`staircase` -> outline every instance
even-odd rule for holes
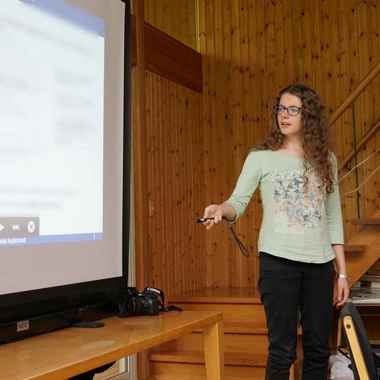
[[[348,243],[345,250],[346,252],[346,258],[347,272],[351,278],[350,287],[352,287],[357,281],[369,281],[364,276],[367,271],[380,259],[380,209],[371,218],[361,219],[355,219],[351,221],[352,224],[362,226]]]
[[[217,310],[223,312],[224,335],[223,340],[224,346],[225,380],[262,380],[265,376],[265,369],[267,357],[267,331],[263,306],[260,301],[257,289],[239,288],[206,288],[169,297],[169,303],[180,307],[184,310]],[[202,336],[201,332],[195,332],[184,337],[179,338],[158,347],[150,354],[150,367],[151,379],[158,380],[180,379],[185,380],[206,380]],[[295,373],[300,372],[302,359],[297,359],[290,378],[294,379]]]

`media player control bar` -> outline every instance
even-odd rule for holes
[[[39,223],[39,217],[0,217],[0,238],[15,238],[34,237],[39,236],[39,230],[40,232]]]

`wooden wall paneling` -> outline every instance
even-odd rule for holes
[[[182,41],[186,38],[187,34],[187,27],[188,27],[186,19],[187,8],[186,5],[178,1],[171,1],[170,8],[167,13],[170,14],[171,26],[171,31],[170,35],[174,36],[178,36],[178,40]]]
[[[146,69],[156,73],[195,91],[202,93],[202,56],[196,51],[166,34],[148,23],[144,23],[144,36],[145,64]],[[136,23],[136,17],[132,15],[132,29],[132,64],[136,66],[137,62]]]
[[[215,38],[215,84],[215,94],[220,99],[216,101],[215,128],[218,134],[213,146],[217,150],[212,152],[213,155],[217,154],[219,163],[215,167],[215,173],[218,179],[215,183],[215,201],[221,203],[227,199],[229,195],[225,191],[228,179],[228,134],[226,128],[228,121],[225,117],[226,110],[228,109],[228,101],[226,91],[226,76],[224,54],[224,46],[223,42],[224,38],[224,15],[223,8],[230,3],[223,4],[221,0],[214,0],[215,18],[214,17]],[[217,264],[214,269],[215,275],[215,286],[228,286],[230,283],[230,275],[231,251],[229,248],[228,229],[226,223],[224,222],[216,226],[221,237],[219,241],[220,246],[217,255],[218,259]]]
[[[373,38],[376,42],[376,38],[374,35],[373,30],[378,30],[378,24],[373,29],[373,10],[372,12],[374,2],[372,0],[365,9],[366,17],[366,33],[369,45],[371,45],[371,51],[368,58],[368,63],[371,68],[377,63],[379,58],[378,54],[379,46],[371,42]],[[364,215],[372,215],[376,209],[377,192],[375,178],[371,177],[361,189],[363,205],[363,211]],[[373,100],[378,93],[377,88],[379,82],[377,78],[367,89],[367,99],[365,100],[366,114],[366,120],[364,133],[367,133],[376,122],[378,114],[373,106]],[[375,160],[372,158],[363,165],[363,181],[370,177],[375,168],[374,164]],[[367,158],[371,156],[376,149],[375,140],[373,136],[367,143],[363,150],[363,158]]]
[[[210,95],[211,133],[211,166],[210,166],[212,182],[212,195],[213,203],[220,203],[224,201],[221,194],[225,185],[223,182],[223,169],[225,161],[225,157],[224,153],[221,149],[226,140],[223,131],[223,122],[221,116],[221,105],[223,101],[223,96],[220,92],[221,88],[219,82],[221,73],[221,59],[223,55],[222,48],[222,32],[220,20],[216,23],[217,16],[220,18],[222,14],[221,7],[221,3],[217,0],[212,1],[213,16],[208,21],[208,29],[212,28],[212,40],[209,46],[213,56],[210,62]],[[224,286],[223,269],[228,261],[228,250],[223,248],[227,245],[225,223],[221,223],[213,229],[212,233],[213,237],[212,252],[213,256],[212,273],[212,286],[219,287]],[[228,281],[228,277],[224,280]]]
[[[202,61],[202,57],[196,52],[184,45],[179,43],[172,38],[161,32],[150,25],[146,23],[146,38],[145,42],[146,56],[153,58],[146,61],[146,68],[151,71],[158,73],[158,74],[185,86],[195,91],[202,92],[202,79],[200,75]]]
[[[325,104],[330,115],[345,97],[366,74],[371,66],[371,61],[366,62],[367,68],[363,70],[364,65],[358,51],[366,48],[368,57],[372,57],[372,64],[379,48],[378,36],[373,47],[373,39],[369,35],[376,35],[375,24],[372,31],[372,20],[375,12],[377,21],[380,7],[373,7],[375,0],[366,3],[353,0],[326,1],[318,2],[309,0],[276,2],[247,0],[226,2],[201,0],[199,6],[201,51],[204,56],[204,91],[209,92],[203,96],[203,123],[205,154],[205,196],[217,202],[221,200],[220,192],[226,194],[234,185],[242,165],[242,156],[247,145],[253,141],[263,140],[271,123],[269,113],[275,96],[281,87],[295,81],[304,81],[316,87]],[[222,247],[221,257],[231,260],[230,278],[224,281],[239,284],[248,283],[251,270],[249,265],[243,268],[238,260],[235,266],[233,252],[224,243],[225,237],[221,228],[206,234],[208,259],[207,280],[211,286],[223,282],[211,266],[216,264],[211,256],[217,254],[216,244]],[[347,110],[343,117],[333,128],[337,141],[336,155],[341,159],[352,144],[352,129],[351,110]],[[254,214],[254,229],[258,228],[261,220],[259,213],[259,197],[256,193],[245,215],[238,222],[236,228],[249,246],[252,233],[250,216]],[[359,101],[356,111],[359,119],[363,119],[367,129],[361,129],[362,134],[369,129],[370,116],[378,107],[369,108],[379,91],[375,86],[367,91],[367,98]],[[231,55],[230,71],[219,63],[220,48],[218,44],[221,24],[223,28],[223,55]],[[351,219],[356,214],[356,202],[354,197],[347,196],[344,209],[345,221]],[[227,163],[227,156],[207,149],[214,139],[228,152],[228,157],[233,159]],[[228,126],[221,117],[227,97],[232,99],[227,111],[231,118]],[[373,190],[366,190],[366,213],[374,206]],[[356,179],[352,174],[341,183],[341,192],[346,192]],[[348,237],[356,229],[347,222]],[[373,164],[367,163],[367,171],[374,170]],[[229,173],[229,183],[224,181],[225,173]],[[225,17],[230,6],[230,18]],[[360,35],[366,29],[367,37]],[[221,84],[224,75],[226,84]],[[370,142],[367,149],[373,150]],[[245,36],[249,44],[243,42]],[[363,21],[368,25],[363,28]]]
[[[202,274],[202,258],[204,255],[204,250],[200,251],[199,246],[198,239],[204,232],[204,227],[201,225],[195,225],[194,220],[198,216],[201,211],[201,206],[199,200],[202,199],[201,195],[200,184],[204,182],[199,180],[204,177],[203,167],[201,157],[203,149],[202,144],[202,133],[192,133],[198,124],[198,132],[201,128],[199,121],[199,113],[196,108],[200,106],[193,94],[189,94],[187,102],[190,106],[188,114],[189,115],[186,119],[186,130],[189,131],[187,138],[188,140],[188,155],[193,158],[191,165],[187,169],[189,176],[189,184],[186,197],[186,205],[188,217],[186,223],[186,232],[185,239],[187,246],[187,257],[191,270],[191,274],[188,278],[187,285],[188,289],[197,288],[201,282],[200,278]],[[195,104],[197,107],[191,107],[191,104]]]
[[[165,213],[163,201],[162,184],[163,170],[165,166],[162,139],[162,105],[161,82],[163,78],[158,75],[147,73],[153,78],[156,96],[153,103],[154,107],[155,127],[154,133],[156,142],[155,151],[154,170],[155,174],[154,178],[155,180],[152,184],[155,195],[155,209],[154,216],[156,223],[155,237],[157,249],[157,265],[156,269],[157,275],[157,279],[161,278],[161,281],[154,284],[166,292],[170,292],[169,285],[166,273],[166,256],[165,252],[166,248],[164,238],[165,231],[164,226],[167,228],[165,221]]]
[[[265,25],[266,47],[266,66],[267,68],[265,78],[266,83],[269,90],[266,97],[265,102],[266,113],[269,114],[273,103],[274,99],[278,92],[275,87],[276,80],[275,53],[276,55],[275,46],[275,31],[274,8],[276,6],[273,2],[269,1],[265,3]]]
[[[175,132],[172,137],[172,144],[175,149],[175,153],[173,159],[174,198],[175,208],[174,214],[182,215],[182,221],[177,223],[173,226],[174,234],[174,248],[176,253],[174,262],[175,264],[175,276],[174,274],[176,290],[182,292],[186,285],[186,277],[190,275],[190,273],[185,274],[186,251],[184,251],[182,242],[183,236],[184,224],[188,222],[183,207],[184,184],[183,151],[187,151],[184,145],[182,130],[186,128],[183,124],[184,120],[183,116],[185,112],[183,105],[182,93],[180,88],[176,88],[175,93],[177,104],[175,115]]]
[[[243,159],[246,149],[250,142],[250,135],[249,131],[251,127],[250,116],[250,75],[249,48],[248,39],[249,41],[248,20],[248,0],[241,0],[239,13],[240,45],[240,68],[239,73],[241,86],[236,91],[240,98],[241,108],[240,116],[241,118],[241,131],[239,131],[239,140],[242,145],[237,151],[237,155],[236,160],[239,175],[243,165]],[[248,279],[252,278],[247,260],[244,256],[240,254],[240,251],[236,248],[235,258],[238,262],[240,276],[238,278],[238,286],[243,287],[249,286]],[[239,226],[240,238],[246,247],[247,246],[253,225],[250,216],[252,212],[252,202],[247,208],[245,212],[246,216],[239,221]]]
[[[316,86],[314,80],[312,70],[312,49],[311,32],[310,11],[311,3],[307,0],[302,0],[301,17],[301,33],[302,54],[303,70],[302,81],[312,85]]]
[[[167,287],[166,279],[163,273],[164,264],[162,261],[162,252],[164,248],[162,241],[162,224],[163,216],[161,211],[160,202],[161,202],[160,185],[159,187],[161,172],[156,163],[161,162],[160,152],[161,148],[160,141],[160,132],[159,113],[158,106],[160,102],[160,95],[158,81],[158,76],[152,73],[147,71],[147,76],[152,87],[148,91],[152,93],[151,103],[152,111],[152,122],[150,132],[148,135],[153,142],[152,159],[152,167],[150,171],[154,175],[150,175],[149,185],[153,194],[154,214],[151,218],[154,227],[151,233],[154,244],[150,247],[150,251],[154,253],[154,285],[161,287],[165,292]]]
[[[155,19],[156,23],[153,25],[156,27],[165,33],[166,33],[170,35],[171,31],[166,30],[165,27],[165,20],[164,22],[165,16],[165,5],[164,0],[160,0],[158,4],[156,0],[152,0],[157,4],[154,5],[155,13]],[[148,0],[147,1],[147,8],[151,3],[148,2]],[[150,23],[148,19],[147,21]]]
[[[197,43],[196,28],[196,0],[146,0],[146,21],[170,36],[176,39],[195,50],[197,50],[196,41]]]
[[[185,205],[187,212],[187,216],[184,242],[186,245],[186,252],[188,265],[191,269],[191,276],[187,276],[187,282],[186,289],[193,289],[198,281],[199,282],[198,278],[201,274],[199,265],[199,261],[197,256],[200,252],[196,250],[194,239],[195,230],[199,228],[204,230],[204,226],[195,226],[194,221],[199,213],[200,207],[198,202],[194,201],[200,199],[198,190],[200,183],[199,179],[203,177],[202,165],[198,165],[199,159],[201,152],[199,148],[202,141],[202,134],[200,133],[199,120],[194,119],[194,113],[195,109],[191,105],[198,105],[193,93],[187,93],[185,98],[186,114],[189,116],[185,118],[186,129],[187,133],[186,138],[188,148],[184,155],[185,162],[188,162],[187,157],[189,154],[192,158],[189,165],[185,168],[189,179],[187,186]],[[197,127],[198,133],[192,133]],[[205,252],[202,252],[201,260]]]
[[[282,88],[289,84],[294,82],[293,68],[295,63],[294,62],[294,57],[293,52],[294,48],[293,41],[293,30],[292,19],[293,15],[292,8],[292,2],[286,1],[282,3],[282,16],[281,20],[282,26],[282,35],[284,51],[284,63],[283,61],[284,69],[284,76],[283,81],[280,86]],[[275,20],[278,20],[277,16]],[[278,38],[282,38],[279,35]]]
[[[145,0],[145,21],[154,26],[158,28],[156,17],[156,10],[154,5],[153,7],[153,2],[157,1],[155,0]]]
[[[201,250],[197,248],[200,244],[194,245],[194,239],[199,240],[199,237],[204,237],[204,226],[194,224],[194,220],[199,215],[203,216],[204,199],[203,192],[204,177],[203,164],[203,137],[201,119],[201,95],[188,90],[186,90],[187,97],[186,108],[189,109],[186,114],[190,114],[190,118],[186,118],[187,127],[187,131],[191,132],[187,138],[191,158],[191,166],[186,170],[190,174],[189,178],[187,196],[187,204],[188,214],[186,234],[184,240],[190,248],[188,258],[192,268],[193,276],[188,279],[188,289],[197,289],[205,286],[205,269],[204,260],[205,256],[204,243]],[[184,152],[185,160],[188,156],[188,152]]]
[[[284,87],[287,83],[285,79],[285,55],[286,55],[284,43],[284,25],[285,27],[283,8],[283,2],[276,2],[273,7],[274,15],[273,19],[274,39],[274,48],[273,57],[275,61],[274,84],[275,82],[274,92],[277,92]]]
[[[222,65],[219,80],[221,83],[219,84],[222,96],[221,119],[223,122],[222,150],[224,154],[223,181],[223,185],[220,191],[222,199],[225,200],[231,195],[235,185],[236,179],[234,170],[235,164],[234,133],[234,114],[233,105],[234,101],[233,96],[233,65],[234,59],[233,55],[231,34],[233,30],[231,22],[231,5],[234,0],[226,0],[222,1],[218,0],[219,6],[222,11]],[[226,252],[225,271],[228,272],[226,286],[236,286],[237,263],[236,256],[236,243],[227,227],[228,226],[224,226],[224,230],[227,235],[225,244]]]
[[[372,63],[375,64],[379,61],[380,57],[379,35],[378,20],[380,15],[373,11],[379,7],[380,7],[380,1],[376,0],[373,0],[371,6],[367,8],[369,24],[369,33],[370,41],[376,41],[371,44],[372,48]],[[366,215],[371,215],[380,208],[380,199],[377,195],[380,188],[380,170],[378,170],[364,186],[365,190],[365,200],[367,204]],[[372,91],[371,105],[373,122],[374,125],[380,117],[380,111],[379,107],[380,99],[380,79],[379,75],[370,86]],[[380,148],[380,134],[378,131],[366,146],[366,156],[371,155]],[[369,162],[367,169],[366,177],[370,175],[380,167],[380,155],[376,154]],[[380,263],[379,259],[369,272],[379,274]],[[377,332],[378,330],[378,318],[371,318],[372,321],[376,322]],[[376,328],[372,328],[370,332],[376,335]]]
[[[362,3],[357,5],[359,13],[359,28],[360,26],[359,40],[361,69],[362,77],[374,66],[371,62],[371,56],[369,43],[368,28],[367,5]],[[370,95],[372,86],[370,84],[359,98],[361,114],[360,123],[356,123],[357,137],[358,142],[365,134],[369,128],[373,120],[370,120],[370,116],[368,110],[367,105],[371,103],[371,95]],[[360,210],[362,216],[366,211],[366,188],[362,187],[359,191],[360,195]],[[366,163],[359,168],[359,184],[363,183],[367,166]],[[363,150],[358,153],[358,159],[361,163],[367,156],[364,148]]]
[[[344,54],[342,50],[342,40],[345,38],[342,35],[342,27],[340,13],[341,13],[339,1],[334,2],[330,2],[330,16],[329,21],[331,24],[330,33],[332,30],[332,35],[330,38],[331,51],[332,55],[332,71],[334,84],[333,89],[333,93],[334,97],[333,100],[334,110],[342,100],[343,81],[342,62]],[[333,128],[335,134],[338,138],[335,139],[335,145],[338,152],[342,152],[343,150],[344,139],[339,138],[339,136],[344,136],[345,129],[344,126],[345,117],[350,115],[350,111],[346,111],[344,115],[335,123]]]
[[[176,181],[174,189],[176,208],[175,212],[179,215],[183,215],[183,221],[174,226],[176,238],[175,244],[176,248],[176,270],[175,281],[177,289],[180,292],[184,290],[186,286],[186,279],[189,275],[189,267],[186,268],[187,253],[184,249],[183,238],[184,230],[188,224],[187,214],[184,209],[185,190],[184,165],[184,153],[188,153],[183,134],[186,127],[184,124],[185,109],[184,104],[185,102],[181,88],[176,88],[177,109],[175,134],[173,139],[174,147],[181,147],[182,152],[176,150],[174,158],[174,173]],[[185,273],[185,268],[187,269],[187,273]]]
[[[197,35],[198,31],[198,7],[197,9],[198,0],[192,0],[186,2],[186,16],[184,19],[181,12],[181,23],[186,24],[187,28],[187,40],[186,44],[190,47],[199,52],[199,40]],[[182,29],[181,32],[182,34]]]
[[[331,70],[332,60],[333,58],[331,52],[332,48],[331,45],[330,26],[332,21],[330,16],[330,12],[328,2],[321,2],[320,20],[321,36],[321,42],[320,65],[319,69],[321,72],[321,81],[323,82],[322,89],[323,93],[321,95],[323,98],[326,108],[328,114],[331,115],[336,106],[333,103],[333,79]]]
[[[294,49],[293,53],[294,57],[294,65],[293,70],[294,82],[298,82],[303,81],[304,75],[303,53],[302,42],[302,17],[303,1],[297,1],[295,2],[291,2],[292,10],[293,39],[294,43]]]
[[[187,190],[187,184],[185,181],[185,175],[191,173],[186,173],[186,169],[190,166],[187,164],[188,158],[186,157],[189,152],[188,142],[186,134],[186,126],[185,122],[186,108],[186,98],[184,93],[179,88],[179,96],[181,113],[179,116],[179,125],[177,131],[177,145],[183,147],[178,161],[178,174],[179,184],[178,188],[179,192],[177,195],[177,201],[180,207],[179,214],[185,216],[183,223],[179,227],[180,230],[178,246],[182,261],[181,273],[183,274],[183,279],[179,279],[180,287],[182,290],[186,289],[187,279],[191,274],[188,262],[189,258],[185,249],[186,238],[185,237],[187,230],[189,221],[188,217],[189,213],[186,209],[186,198],[188,197]]]
[[[321,34],[320,30],[321,20],[321,7],[316,3],[312,3],[310,8],[310,12],[309,16],[310,20],[311,36],[310,35],[311,51],[311,74],[313,79],[312,82],[315,87],[318,87],[318,91],[321,95],[322,99],[325,93],[325,89],[324,82],[322,79],[321,60]]]
[[[216,101],[212,99],[212,94],[215,88],[213,56],[214,46],[213,29],[213,2],[202,0],[203,5],[205,12],[204,29],[205,39],[203,40],[205,44],[201,50],[206,55],[206,78],[204,92],[207,91],[203,100],[204,124],[204,139],[206,155],[205,156],[205,206],[218,201],[214,199],[214,192],[215,184],[212,166],[213,147],[212,142],[218,136],[213,136],[214,114],[212,111],[212,103]],[[206,232],[206,286],[209,287],[213,286],[213,265],[215,256],[214,249],[214,235],[218,229],[214,229]]]
[[[328,50],[331,57],[329,75],[331,79],[331,86],[330,91],[331,94],[329,108],[330,106],[333,110],[338,106],[342,100],[341,94],[340,73],[340,54],[339,37],[340,39],[339,30],[339,2],[328,2],[328,9],[326,9],[326,20],[329,27],[330,35],[326,36],[326,42],[329,46]],[[335,147],[337,158],[342,158],[342,144],[345,140],[338,137],[342,136],[342,129],[343,117],[336,122],[332,128],[332,132],[334,133],[335,141]],[[349,228],[352,226],[347,218],[345,225],[345,227]],[[346,115],[350,116],[350,110],[346,111]],[[343,215],[347,209],[343,209]]]
[[[268,126],[270,122],[268,118],[268,111],[269,107],[267,101],[270,90],[267,85],[267,77],[268,73],[266,61],[267,54],[266,33],[265,2],[257,2],[256,7],[257,12],[258,38],[258,69],[261,81],[261,98],[256,100],[260,103],[261,118],[262,126],[264,126],[269,130]],[[270,107],[273,104],[273,100],[271,100]],[[262,137],[266,138],[266,134]]]
[[[258,14],[255,0],[248,0],[248,36],[249,40],[248,51],[248,59],[250,71],[250,92],[246,95],[250,112],[248,132],[249,139],[246,143],[247,146],[254,142],[263,141],[267,133],[267,126],[263,124],[262,117],[262,106],[261,97],[262,91],[261,87],[263,82],[261,73],[259,69],[259,57],[261,53],[258,49]],[[252,282],[256,287],[259,271],[259,264],[256,256],[257,252],[257,244],[259,227],[261,223],[261,213],[262,215],[261,205],[259,202],[259,191],[256,191],[252,197],[248,221],[249,225],[249,230],[246,234],[245,246],[248,250],[250,254],[248,262],[250,277],[248,280],[251,286]],[[237,251],[236,255],[241,255],[240,251]]]
[[[166,263],[165,277],[167,278],[168,286],[171,285],[170,294],[174,294],[181,291],[183,287],[183,275],[181,267],[181,261],[184,253],[180,245],[181,237],[181,225],[186,221],[186,216],[181,213],[179,202],[180,181],[179,162],[180,157],[179,153],[182,147],[178,139],[178,131],[180,127],[180,123],[179,116],[182,111],[178,93],[179,89],[177,85],[171,84],[170,93],[172,101],[169,108],[171,109],[168,130],[164,130],[162,136],[168,143],[164,153],[167,158],[167,169],[161,166],[161,172],[166,171],[167,174],[166,183],[169,198],[165,218],[167,225],[166,233],[168,237],[167,245],[164,252]]]
[[[208,43],[207,33],[209,32],[207,28],[207,18],[208,12],[206,0],[199,0],[199,29],[200,51],[203,56],[202,62],[203,82],[202,111],[203,148],[204,164],[204,179],[203,196],[204,194],[203,207],[199,211],[202,215],[205,207],[212,202],[211,189],[212,182],[210,169],[211,143],[211,118],[209,105],[210,101],[210,82],[209,77],[210,63],[210,58],[207,53]],[[205,244],[204,248],[205,262],[205,283],[206,287],[210,287],[212,282],[210,272],[210,265],[212,265],[212,261],[210,258],[210,247],[212,243],[212,238],[211,234],[208,230],[205,234]]]
[[[178,128],[178,145],[182,147],[179,163],[179,179],[180,185],[179,189],[178,200],[180,207],[180,214],[185,216],[183,222],[179,224],[180,230],[179,252],[180,252],[182,259],[182,264],[181,272],[183,275],[183,279],[181,285],[183,291],[188,288],[191,278],[194,274],[193,267],[191,264],[191,258],[188,254],[187,244],[188,238],[187,240],[190,218],[190,213],[187,204],[189,196],[189,189],[191,185],[191,175],[190,171],[191,165],[191,161],[188,157],[191,151],[190,148],[190,142],[191,144],[189,125],[186,120],[189,114],[187,111],[187,106],[188,100],[185,91],[181,88],[179,88],[180,106],[181,110],[179,127]]]
[[[241,91],[242,107],[242,111],[243,145],[241,151],[236,158],[238,168],[240,165],[239,174],[242,168],[247,147],[253,142],[253,129],[254,125],[253,121],[254,109],[255,106],[252,101],[254,93],[256,95],[256,88],[252,87],[255,58],[251,61],[252,50],[250,29],[256,25],[256,18],[251,26],[249,20],[250,10],[252,5],[248,0],[244,0],[240,5],[241,49],[241,61],[242,79],[243,85]],[[254,257],[248,259],[242,255],[234,240],[233,242],[235,249],[235,255],[233,259],[239,261],[239,266],[243,269],[238,280],[238,286],[243,287],[252,287],[256,285],[255,277],[256,265],[256,261]],[[250,250],[249,247],[255,244],[254,228],[255,224],[255,212],[256,210],[255,203],[252,199],[246,210],[245,215],[240,224],[241,231],[240,238],[246,248]]]
[[[160,245],[159,258],[160,267],[162,272],[163,286],[164,291],[171,292],[171,282],[168,277],[168,263],[169,259],[166,233],[170,228],[170,220],[167,220],[167,212],[165,200],[164,187],[168,180],[168,164],[166,159],[166,155],[164,141],[165,137],[164,128],[164,112],[165,106],[163,103],[163,82],[166,80],[158,74],[156,77],[157,92],[158,96],[156,100],[157,124],[158,146],[157,144],[158,158],[157,163],[156,161],[158,178],[156,183],[157,201],[157,207],[159,226],[159,237],[158,235]]]
[[[151,179],[156,177],[156,170],[154,166],[154,162],[156,155],[156,128],[155,121],[156,119],[154,114],[155,110],[153,105],[156,98],[156,93],[153,75],[146,74],[146,90],[147,98],[146,115],[147,135],[151,137],[147,139],[147,169],[150,179],[148,182],[148,187],[149,207],[153,207],[153,210],[149,210],[148,228],[149,234],[149,255],[151,258],[151,277],[152,283],[161,283],[161,280],[157,271],[159,264],[157,260],[159,256],[159,250],[157,246],[156,231],[156,220],[154,217],[156,202],[156,195],[152,185],[157,181]]]
[[[265,25],[266,47],[266,66],[267,68],[265,78],[267,85],[269,91],[268,92],[265,101],[265,106],[267,115],[269,115],[274,99],[278,92],[276,89],[276,75],[277,77],[275,62],[275,31],[274,8],[276,6],[273,2],[269,1],[265,5]]]
[[[250,126],[247,135],[250,137],[246,144],[248,145],[254,142],[263,140],[263,127],[261,120],[261,74],[258,68],[259,53],[258,50],[258,32],[256,2],[255,0],[248,0],[247,9],[248,7],[248,60],[250,91],[247,95],[248,106],[250,110]]]
[[[163,217],[162,226],[164,239],[162,253],[164,265],[164,276],[166,280],[168,291],[171,294],[182,291],[186,279],[182,270],[181,262],[184,258],[185,253],[181,244],[181,236],[182,226],[186,219],[186,215],[183,214],[181,205],[180,196],[182,184],[182,173],[180,169],[180,152],[183,148],[178,138],[180,126],[178,115],[183,111],[181,106],[178,86],[174,86],[168,81],[160,77],[162,102],[161,104],[162,108],[161,132],[160,137],[162,148],[163,161],[159,163],[160,167],[160,172],[163,202]]]
[[[338,23],[340,32],[339,35],[339,45],[335,48],[339,49],[339,55],[337,59],[339,64],[340,71],[338,75],[339,92],[341,96],[346,97],[351,91],[351,86],[349,74],[350,48],[349,44],[350,36],[348,25],[348,11],[351,12],[349,2],[339,4],[339,12],[336,16]],[[340,158],[345,157],[352,147],[353,139],[353,125],[352,110],[348,109],[343,115],[339,124],[333,127],[333,131],[335,132],[335,143],[337,148],[337,152],[340,152]],[[352,212],[354,212],[356,205],[355,194],[348,199],[349,203],[346,208],[343,206],[343,214],[346,219],[346,227],[352,229],[353,227],[350,222],[353,217]],[[348,191],[349,186],[354,178],[353,174],[345,181],[340,183],[340,189],[341,195],[343,195]],[[346,204],[344,195],[342,198],[343,205],[347,205]],[[344,138],[340,138],[339,136],[344,136]]]
[[[168,295],[190,290],[194,290],[198,286],[204,286],[204,272],[195,268],[204,268],[204,262],[199,263],[194,255],[198,252],[193,245],[204,246],[202,225],[195,230],[194,219],[195,210],[200,210],[202,201],[198,178],[198,189],[194,191],[194,177],[203,178],[203,170],[197,171],[203,165],[202,148],[199,144],[192,145],[195,138],[202,142],[200,111],[200,95],[157,75],[147,71],[147,90],[152,96],[147,99],[147,109],[152,111],[149,117],[148,134],[150,141],[147,145],[153,148],[148,150],[149,158],[149,192],[153,198],[155,207],[154,216],[150,217],[149,229],[153,242],[149,247],[153,263],[153,284],[163,290]],[[197,244],[192,240],[196,234]],[[203,260],[203,251],[199,258]]]
[[[378,62],[380,59],[380,38],[379,34],[378,25],[380,25],[380,12],[374,12],[380,8],[380,1],[374,1],[374,5],[372,9],[373,15],[375,15],[373,22],[373,29],[372,38],[375,42],[378,50],[377,57],[373,62]],[[380,119],[380,79],[378,76],[375,80],[376,95],[373,100],[373,106],[376,111],[377,109],[375,120]],[[375,181],[374,183],[375,191],[380,192],[380,170],[378,170],[375,175]],[[380,134],[378,131],[374,137],[375,143],[375,150],[380,147]],[[376,154],[374,160],[374,165],[375,171],[380,165],[380,154]],[[380,209],[380,198],[378,195],[376,198],[376,209]]]
[[[188,215],[184,209],[184,204],[185,194],[184,189],[185,183],[188,179],[184,171],[183,162],[183,152],[186,152],[186,147],[183,140],[183,131],[187,130],[183,122],[185,117],[187,117],[186,111],[183,106],[183,101],[182,88],[176,86],[172,90],[174,96],[176,100],[176,104],[171,107],[173,111],[171,115],[171,127],[173,130],[171,137],[171,141],[172,163],[171,161],[172,171],[173,197],[172,202],[173,206],[171,222],[171,230],[173,231],[168,239],[168,243],[172,243],[168,247],[168,253],[172,250],[171,258],[167,268],[167,277],[174,279],[175,292],[180,292],[186,290],[187,281],[187,277],[191,275],[189,271],[185,273],[184,269],[186,266],[187,254],[183,243],[183,232],[188,222]],[[164,93],[164,97],[168,96]],[[176,216],[179,217],[178,221]]]
[[[361,79],[359,63],[360,62],[359,51],[359,41],[358,43],[359,29],[358,14],[356,4],[356,0],[352,0],[341,4],[342,10],[347,18],[347,27],[349,46],[348,56],[349,74],[348,79],[351,91],[357,86]],[[346,241],[351,236],[357,228],[351,225],[350,220],[356,217],[356,196],[354,192],[350,194],[342,197],[341,201],[344,221]],[[353,119],[351,109],[348,109],[342,119],[345,123],[344,138],[340,139],[338,134],[336,134],[336,141],[340,140],[344,144],[339,147],[338,156],[342,160],[348,152],[353,148]],[[342,195],[355,189],[355,173],[353,172],[340,183],[340,190]],[[360,102],[355,101],[355,112],[359,121],[360,111]],[[341,178],[349,171],[345,168],[340,174]],[[350,167],[354,166],[353,159]]]
[[[196,190],[197,198],[197,203],[193,204],[195,217],[202,217],[205,204],[204,188],[206,173],[204,169],[204,144],[203,115],[203,98],[197,95],[196,101],[198,106],[194,115],[195,119],[193,125],[199,126],[199,133],[195,136],[199,139],[196,141],[197,151],[197,156],[198,158],[195,164],[197,169],[197,174],[200,170],[200,174],[198,178],[198,185]],[[195,235],[198,243],[194,248],[194,256],[196,259],[196,264],[198,267],[197,273],[200,274],[196,284],[196,288],[199,289],[206,286],[206,264],[205,266],[206,257],[205,234],[206,232],[203,226],[195,226]]]
[[[234,152],[235,156],[233,162],[234,162],[235,184],[242,167],[242,159],[245,147],[245,138],[243,116],[243,98],[242,93],[244,80],[242,71],[244,54],[241,50],[245,49],[241,43],[242,39],[242,32],[240,23],[241,13],[241,1],[231,1],[231,38],[232,60],[232,74],[231,78],[232,82],[232,117],[234,129]],[[236,249],[235,252],[231,252],[233,256],[230,258],[235,260],[237,275],[234,279],[233,286],[241,286],[241,281],[245,281],[243,275],[245,269]],[[240,218],[234,226],[237,235],[244,241],[246,227],[246,218]]]
[[[156,83],[158,96],[156,100],[157,134],[157,156],[158,160],[154,163],[157,167],[157,182],[155,183],[156,187],[157,207],[159,227],[158,231],[159,233],[158,239],[159,243],[159,262],[161,274],[163,282],[162,285],[165,292],[171,293],[171,282],[168,276],[168,267],[169,255],[167,241],[167,231],[170,230],[170,219],[166,219],[168,215],[166,206],[170,207],[166,202],[164,190],[165,186],[169,180],[167,156],[165,150],[165,137],[164,125],[165,127],[164,114],[165,106],[164,101],[163,90],[165,79],[159,75],[156,75]]]
[[[175,35],[174,34],[173,31],[173,15],[172,11],[173,7],[173,0],[159,0],[162,1],[162,14],[164,27],[163,31],[167,34],[171,36]],[[178,14],[176,14],[176,17],[178,17]],[[176,39],[178,39],[177,36]]]

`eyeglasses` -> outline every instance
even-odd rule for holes
[[[274,109],[274,113],[278,115],[280,115],[285,112],[285,110],[287,111],[288,115],[293,116],[297,116],[302,108],[303,107],[290,106],[292,107],[275,106]]]

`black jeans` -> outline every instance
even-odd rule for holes
[[[268,328],[269,350],[265,380],[288,380],[291,366],[296,359],[297,329],[299,314],[302,328],[302,341],[304,357],[302,375],[302,380],[323,380],[327,379],[328,362],[330,354],[329,339],[332,327],[333,313],[333,291],[335,271],[333,261],[323,264],[311,264],[293,261],[277,257],[260,251],[260,268],[259,289],[262,301],[264,305]]]

